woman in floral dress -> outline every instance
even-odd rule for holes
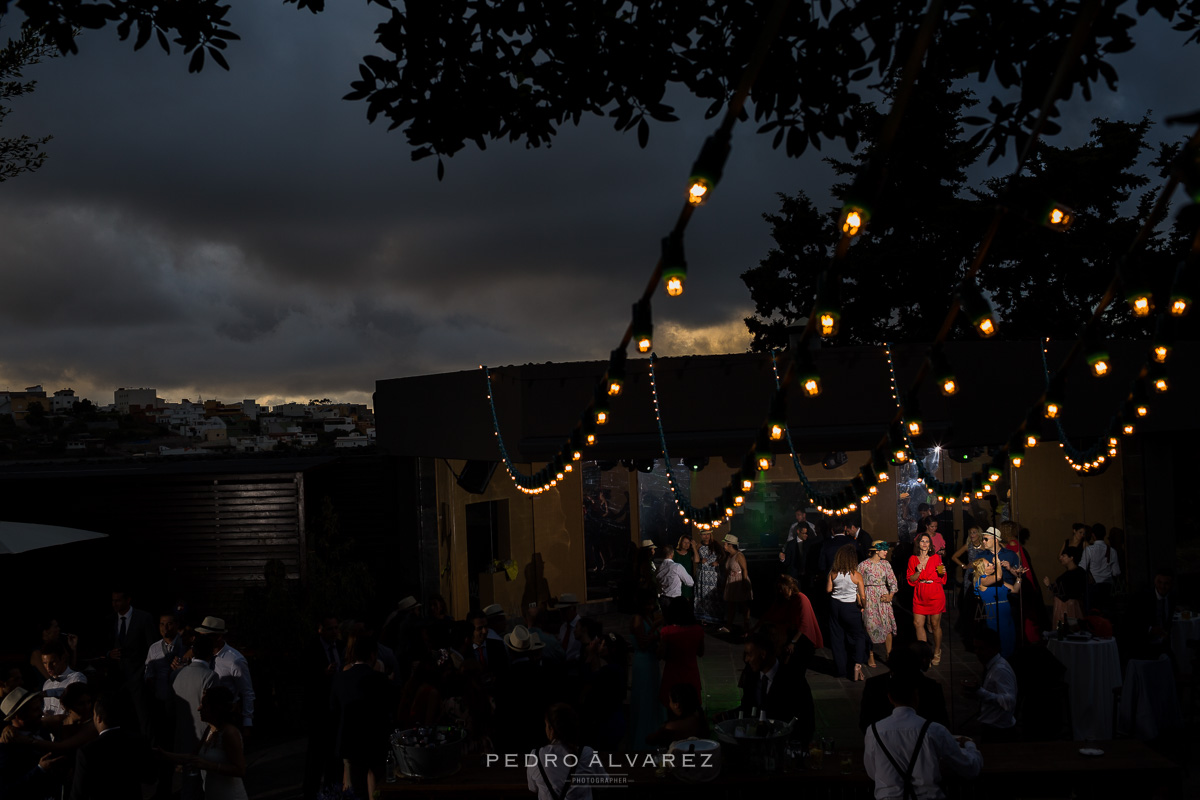
[[[693,548],[693,557],[695,589],[695,616],[702,624],[718,624],[722,622],[721,596],[718,589],[720,578],[720,550],[712,541],[710,531],[701,531],[699,535],[699,544]]]
[[[892,544],[881,540],[872,545],[872,555],[858,565],[858,569],[865,582],[866,604],[863,611],[863,620],[871,645],[868,652],[868,666],[876,667],[873,645],[882,643],[885,647],[885,658],[890,658],[893,636],[897,631],[891,602],[899,585],[887,556]]]

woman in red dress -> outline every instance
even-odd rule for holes
[[[665,624],[660,633],[660,654],[664,661],[660,687],[660,701],[665,707],[670,708],[670,695],[673,687],[679,683],[687,683],[694,686],[698,697],[703,696],[697,658],[704,655],[704,630],[696,620],[692,608],[692,601],[676,597],[667,606],[665,614]]]
[[[913,608],[917,639],[927,642],[925,625],[927,616],[932,626],[935,653],[932,664],[940,664],[942,632],[940,622],[946,606],[945,589],[948,575],[939,555],[934,552],[932,539],[928,533],[921,533],[914,544],[914,554],[909,559],[906,575],[908,583],[914,587]]]

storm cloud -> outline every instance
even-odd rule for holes
[[[402,136],[366,122],[362,104],[342,101],[362,55],[372,50],[377,10],[344,2],[315,17],[275,3],[243,3],[231,15],[242,40],[230,49],[231,73],[211,65],[198,75],[187,75],[185,58],[148,49],[136,53],[109,30],[82,35],[79,55],[52,60],[29,71],[39,89],[15,104],[4,134],[54,134],[43,170],[0,185],[0,323],[11,332],[0,351],[0,388],[44,383],[50,391],[67,385],[103,404],[116,386],[154,386],[163,397],[367,399],[377,379],[492,365],[605,357],[620,335],[677,212],[692,159],[712,127],[699,104],[679,98],[680,123],[654,126],[647,150],[600,118],[563,130],[550,149],[491,142],[486,153],[469,149],[447,161],[446,179],[438,183],[432,161],[412,162]],[[746,125],[739,127],[721,190],[695,217],[687,238],[690,278],[683,298],[655,298],[659,354],[738,351],[750,343],[742,322],[752,304],[738,276],[764,256],[772,243],[761,213],[777,208],[776,193],[803,190],[827,204],[831,172],[817,151],[789,160]],[[1184,111],[1159,78],[1196,60],[1176,35],[1160,48],[1144,41],[1120,63],[1122,90],[1070,108],[1067,132],[1094,116],[1136,117],[1153,107],[1159,117]]]

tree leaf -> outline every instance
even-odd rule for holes
[[[647,147],[650,131],[649,125],[643,116],[638,123],[637,135],[640,148],[644,149]]]

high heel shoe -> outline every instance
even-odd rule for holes
[[[862,665],[856,663],[855,667],[853,681],[865,681],[865,677],[862,669]]]
[[[939,665],[941,660],[941,649],[936,650],[931,662],[932,665],[935,666]]]

